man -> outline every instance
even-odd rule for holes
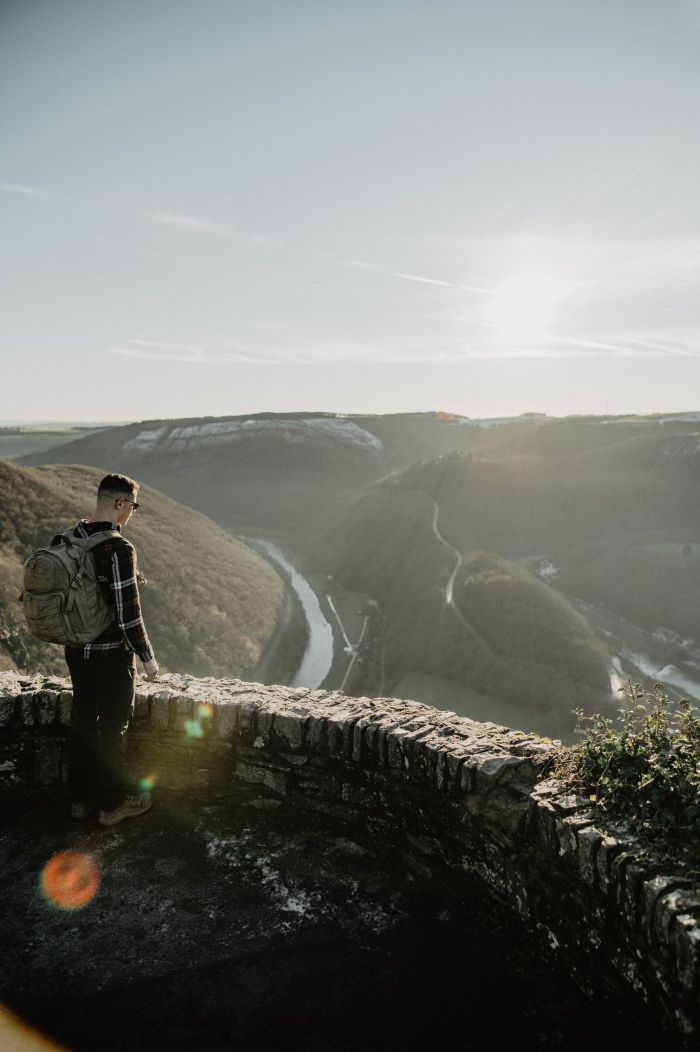
[[[92,550],[97,577],[108,605],[114,609],[114,621],[95,639],[81,647],[66,646],[65,654],[73,686],[73,725],[69,756],[69,786],[72,818],[86,818],[98,805],[100,825],[110,826],[145,813],[152,804],[151,794],[128,792],[123,773],[125,736],[133,710],[135,691],[135,655],[142,661],[146,680],[155,681],[158,668],[142,617],[139,595],[136,553],[132,544],[123,537],[109,537]],[[75,536],[85,538],[104,530],[120,532],[138,508],[138,484],[122,474],[108,474],[99,484],[95,511],[91,519],[82,519],[73,530]]]

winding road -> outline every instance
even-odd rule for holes
[[[445,594],[446,601],[462,624],[467,630],[474,637],[490,656],[495,657],[494,651],[481,634],[464,614],[454,600],[454,583],[463,561],[463,555],[451,544],[446,540],[440,531],[438,523],[440,511],[438,503],[432,499],[433,508],[432,529],[434,534],[441,544],[450,551],[455,558],[455,565],[447,584]]]

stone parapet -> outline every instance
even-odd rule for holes
[[[183,790],[222,787],[236,780],[291,799],[297,807],[321,811],[401,841],[407,865],[423,872],[444,868],[475,873],[525,921],[542,953],[558,955],[590,994],[642,1000],[665,1021],[672,1038],[693,1047],[700,1024],[700,894],[684,865],[655,862],[626,826],[600,829],[588,800],[568,793],[548,776],[556,743],[489,723],[480,723],[410,701],[350,697],[343,694],[165,674],[158,683],[139,685],[126,762],[134,782]],[[65,779],[71,696],[68,682],[0,672],[0,786],[21,791],[60,786]]]

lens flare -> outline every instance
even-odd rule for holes
[[[210,703],[199,703],[197,707],[197,718],[199,721],[213,718],[214,713],[214,706]]]
[[[155,786],[157,779],[155,772],[151,772],[142,778],[139,783],[139,787],[141,791],[146,792],[151,791]]]
[[[70,911],[83,908],[94,898],[100,886],[100,874],[97,864],[90,855],[74,850],[67,850],[56,854],[47,862],[41,874],[40,883],[41,891],[47,902],[62,910]]]
[[[194,720],[186,720],[184,726],[185,731],[188,737],[195,738],[200,738],[204,736],[204,732],[199,722]]]

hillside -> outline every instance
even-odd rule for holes
[[[271,534],[283,538],[303,556],[316,557],[318,539],[344,511],[356,492],[377,479],[425,459],[455,450],[487,452],[505,443],[518,441],[542,424],[535,416],[485,423],[441,413],[348,416],[324,413],[262,414],[247,416],[149,421],[111,428],[20,459],[22,464],[79,463],[111,470],[114,465],[236,531],[251,534]]]
[[[256,416],[152,421],[106,429],[27,460],[56,459],[127,471],[239,533],[278,540],[302,572],[313,581],[335,630],[338,626],[325,594],[350,605],[350,619],[363,610],[356,637],[336,637],[337,664],[342,681],[366,614],[369,622],[345,689],[362,693],[392,692],[516,725],[523,712],[542,733],[569,733],[573,706],[598,707],[609,702],[608,648],[624,674],[638,676],[639,663],[661,669],[693,655],[628,633],[623,625],[612,643],[610,621],[594,612],[599,606],[652,634],[658,627],[700,641],[695,599],[700,578],[693,554],[700,545],[700,427],[697,413],[650,417],[583,417],[555,419],[535,415],[479,421],[442,413],[345,416],[325,413],[263,414]],[[456,559],[449,546],[464,556],[462,573],[473,558],[484,561],[468,588],[458,575],[453,594],[476,632],[465,629],[444,595]],[[431,525],[437,505],[442,544]],[[548,566],[547,585],[535,575]]]
[[[578,705],[591,709],[606,703],[610,690],[605,650],[583,618],[563,599],[529,573],[496,554],[463,548],[467,552],[455,581],[454,602],[469,624],[446,602],[446,588],[456,560],[433,532],[434,501],[425,493],[408,487],[401,475],[372,486],[356,502],[336,540],[335,556],[338,576],[346,586],[373,596],[380,606],[383,621],[382,650],[383,690],[390,694],[418,673],[459,685],[478,696],[479,718],[501,720],[506,705],[511,724],[526,728],[548,726],[551,733],[570,734],[573,724],[571,709]]]
[[[159,662],[168,670],[203,675],[251,677],[260,663],[286,603],[284,583],[268,563],[202,515],[180,505],[145,485],[138,496],[143,506],[129,524],[126,534],[137,546],[140,568],[149,582],[142,590],[144,615]],[[0,460],[0,668],[11,668],[29,662],[32,671],[58,671],[64,669],[61,648],[38,642],[26,633],[20,605],[15,601],[21,589],[21,562],[30,552],[92,512],[101,471],[80,467],[57,467],[30,469]],[[304,628],[296,621],[274,671],[279,679],[292,672],[304,648]]]
[[[354,421],[318,414],[296,415],[280,418],[265,414],[256,417],[158,421],[115,428],[68,444],[47,454],[24,459],[25,464],[45,462],[48,456],[57,462],[90,464],[106,470],[118,463],[119,469],[154,486],[175,499],[212,517],[219,523],[244,534],[269,533],[303,541],[311,527],[348,492],[383,473],[382,442]]]
[[[538,552],[559,553],[575,545],[614,538],[629,538],[670,531],[694,531],[700,514],[700,493],[695,483],[700,467],[700,455],[663,455],[669,440],[660,437],[655,443],[645,439],[613,446],[612,450],[574,453],[568,456],[498,458],[493,461],[455,454],[415,466],[400,475],[401,485],[424,493],[440,502],[445,528],[451,541],[467,550],[475,545],[514,558]]]

